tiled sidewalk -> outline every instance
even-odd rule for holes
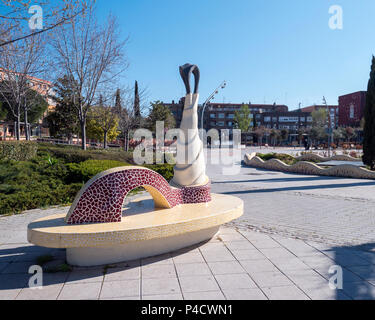
[[[64,250],[55,250],[37,247],[26,244],[5,244],[0,246],[0,299],[119,299],[166,300],[183,299],[187,300],[196,299],[239,299],[243,300],[252,299],[375,299],[375,254],[354,248],[333,247],[250,231],[245,231],[224,227],[216,238],[199,246],[161,256],[104,267],[88,268],[75,268],[69,273],[44,273],[44,289],[31,289],[26,286],[30,276],[27,272],[30,265],[34,265],[36,257],[50,253],[58,260],[63,260],[65,256]],[[344,272],[344,281],[343,290],[330,290],[328,280],[330,276],[328,269],[334,265],[340,265]]]

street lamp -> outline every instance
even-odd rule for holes
[[[204,118],[204,114],[206,106],[210,103],[209,102],[215,98],[215,95],[219,93],[219,89],[224,89],[226,86],[226,81],[224,80],[220,85],[220,86],[216,88],[214,92],[212,93],[204,103],[202,106],[201,121],[201,128],[203,131]]]
[[[326,106],[328,119],[328,156],[331,157],[331,144],[333,140],[332,131],[331,118],[330,113],[327,102],[325,96],[323,96],[323,104]]]

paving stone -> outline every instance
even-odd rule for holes
[[[360,277],[365,280],[370,280],[375,281],[375,266],[357,266],[353,267],[348,267],[349,270]]]
[[[150,295],[171,294],[177,294],[181,293],[180,287],[177,278],[166,278],[162,279],[142,279],[142,294],[145,295]]]
[[[309,298],[305,293],[295,286],[281,286],[283,287],[278,287],[264,288],[262,289],[267,297],[271,300],[309,300]]]
[[[60,292],[64,285],[63,283],[59,284],[44,286],[41,289],[37,288],[33,289],[29,288],[24,288],[19,294],[16,299],[19,300],[56,300],[58,297]]]
[[[225,300],[225,298],[222,292],[220,291],[210,291],[208,292],[190,292],[184,293],[184,296],[185,300]]]
[[[100,295],[100,299],[105,298],[128,297],[135,297],[140,296],[140,280],[126,280],[122,281],[105,281],[103,284]]]
[[[256,249],[250,249],[246,250],[231,250],[231,252],[236,259],[240,261],[245,260],[261,260],[266,258],[263,254]]]
[[[164,295],[146,295],[142,296],[142,300],[147,300],[166,301],[170,301],[183,300],[183,298],[182,294],[168,294]]]
[[[89,283],[73,283],[65,284],[59,296],[58,295],[58,300],[98,300],[102,284],[101,282],[91,282]]]
[[[199,251],[195,252],[190,252],[182,254],[177,255],[173,257],[173,260],[175,264],[179,264],[200,263],[204,263],[205,261],[202,255]]]
[[[193,263],[191,264],[176,264],[177,273],[179,277],[189,276],[202,275],[211,275],[211,272],[206,263]]]
[[[223,290],[225,297],[229,300],[267,300],[267,298],[261,290],[256,288],[252,288],[254,289],[239,289]]]
[[[267,258],[271,259],[284,258],[288,258],[293,259],[295,256],[287,250],[283,248],[268,248],[266,249],[260,249],[260,250]]]
[[[208,263],[209,267],[214,275],[231,274],[235,274],[244,273],[246,272],[239,262],[237,261],[229,261],[227,262],[210,262]]]
[[[252,250],[256,249],[252,244],[252,243],[247,240],[243,241],[236,241],[226,242],[225,244],[228,249],[233,252],[233,250]]]
[[[103,270],[102,268],[98,268],[98,269],[75,270],[72,271],[69,275],[67,279],[67,283],[69,284],[78,283],[103,282],[104,276]]]
[[[252,260],[240,261],[240,263],[245,270],[249,273],[262,272],[272,271],[276,271],[278,270],[269,260],[265,259],[261,260]]]
[[[143,266],[150,264],[154,264],[152,265],[159,264],[173,264],[172,255],[169,253],[161,255],[158,256],[141,259],[141,262],[142,266]]]
[[[114,281],[131,280],[135,280],[140,279],[140,273],[141,267],[127,268],[119,267],[121,268],[109,268],[106,273],[104,277],[104,281]]]
[[[274,258],[270,260],[276,267],[282,271],[290,270],[300,270],[311,269],[311,267],[306,264],[298,258]]]
[[[142,266],[142,277],[143,279],[150,278],[174,278],[176,277],[176,273],[175,268],[173,264],[164,264],[166,265],[160,264],[149,264],[151,265]]]
[[[259,249],[266,249],[277,248],[281,248],[281,245],[277,242],[271,238],[267,238],[269,239],[256,240],[252,240],[250,241],[253,246]]]
[[[227,249],[223,250],[215,250],[211,251],[207,250],[206,251],[202,251],[202,254],[204,258],[207,262],[217,262],[228,261],[232,261],[236,260],[232,254]]]
[[[226,274],[222,275],[215,275],[215,277],[221,289],[224,290],[229,289],[227,290],[234,289],[242,289],[255,288],[257,287],[253,280],[250,278],[248,274]]]
[[[206,275],[208,276],[197,276],[181,277],[179,278],[181,286],[183,293],[199,292],[216,291],[220,291],[220,289],[216,282],[215,278],[211,275]]]
[[[260,288],[269,287],[290,286],[294,285],[293,284],[285,275],[278,271],[274,272],[265,272],[251,273],[250,275],[251,277]]]
[[[375,287],[369,283],[365,281],[360,281],[362,282],[354,282],[344,285],[343,290],[345,294],[346,294],[353,299],[358,300],[374,300],[375,298]]]

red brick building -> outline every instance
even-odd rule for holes
[[[345,127],[349,126],[354,127],[359,127],[361,121],[364,116],[364,110],[366,102],[366,91],[359,91],[350,94],[344,95],[339,97],[339,125]]]

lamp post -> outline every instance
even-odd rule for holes
[[[323,96],[323,104],[326,106],[328,119],[328,156],[331,157],[331,144],[333,139],[332,134],[332,129],[330,113],[327,102],[325,96]]]
[[[208,105],[210,101],[214,99],[216,94],[218,94],[219,90],[220,89],[224,89],[226,86],[226,81],[224,80],[220,85],[220,86],[216,88],[214,92],[212,93],[204,103],[202,106],[201,119],[201,128],[203,131],[204,118],[204,114],[206,106]]]

